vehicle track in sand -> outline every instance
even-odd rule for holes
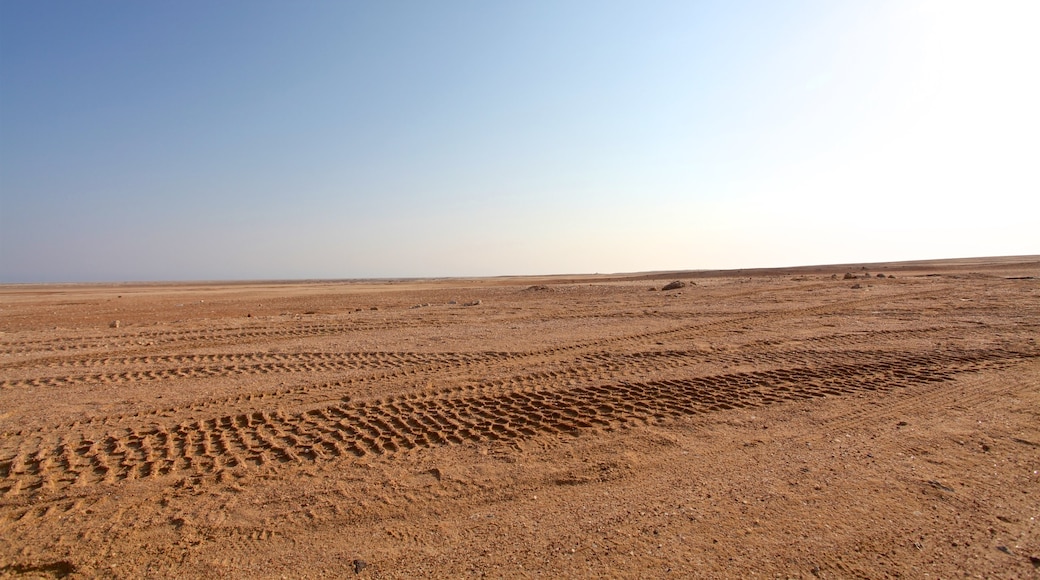
[[[343,335],[367,331],[380,331],[416,328],[427,325],[417,318],[396,316],[375,322],[337,323],[317,323],[294,321],[284,321],[263,325],[214,327],[202,329],[143,330],[113,334],[95,334],[74,338],[36,339],[29,337],[13,341],[0,341],[0,355],[41,355],[97,349],[120,348],[125,350],[203,344],[208,346]],[[927,298],[944,295],[942,290],[916,289],[910,291],[848,299],[816,306],[787,308],[746,313],[713,314],[721,318],[714,323],[724,324],[736,321],[750,322],[760,319],[786,318],[800,313],[804,315],[842,312],[854,307],[884,302]],[[5,361],[4,366],[11,368],[40,362],[34,359]],[[569,348],[579,348],[609,342],[613,339],[598,339],[593,341],[574,343]],[[647,336],[667,336],[685,329],[685,325],[672,329],[650,332]],[[700,316],[676,314],[678,320],[698,323]],[[768,294],[770,290],[759,290],[753,294]]]
[[[961,374],[996,369],[1037,357],[1037,353],[983,349],[940,353],[857,353],[855,362],[638,382],[628,381],[609,383],[583,382],[575,386],[519,380],[520,386],[489,394],[478,389],[386,397],[377,401],[343,402],[299,413],[286,413],[279,410],[222,415],[196,421],[110,429],[94,437],[71,431],[22,439],[14,456],[0,461],[0,495],[9,498],[39,490],[52,492],[72,487],[176,475],[212,475],[226,469],[281,463],[331,461],[368,455],[391,455],[422,447],[522,440],[540,436],[574,435],[726,409],[743,408],[864,391],[884,391],[948,381]]]
[[[519,382],[542,382],[565,377],[574,380],[609,380],[635,374],[657,373],[681,366],[709,362],[720,364],[786,364],[798,353],[773,352],[775,340],[753,341],[742,346],[740,354],[723,354],[684,350],[660,350],[627,354],[612,352],[667,340],[680,342],[753,327],[760,330],[785,321],[834,312],[848,312],[850,308],[878,302],[936,295],[936,290],[858,299],[810,307],[751,313],[734,318],[575,343],[526,352],[434,353],[274,353],[128,356],[95,358],[91,357],[60,361],[62,367],[85,368],[130,365],[160,365],[154,368],[3,380],[0,386],[32,388],[98,384],[125,384],[195,378],[204,380],[249,375],[331,373],[347,371],[379,371],[372,374],[288,388],[267,387],[226,397],[198,400],[187,406],[153,409],[152,415],[181,413],[185,411],[203,411],[216,406],[261,401],[265,407],[277,407],[279,397],[308,395],[313,402],[344,397],[343,391],[364,382],[383,381],[406,386],[407,381],[417,384],[444,374],[460,387],[473,385],[470,380],[450,376],[461,369],[476,375],[495,375],[511,368],[561,367],[503,379],[480,381],[484,389]],[[885,341],[912,338],[936,340],[959,332],[955,327],[929,327],[832,334],[803,340],[816,351],[825,346],[849,348],[861,343],[876,347]],[[805,352],[800,360],[819,364],[846,355]],[[129,417],[122,415],[91,418],[89,424],[121,422]],[[215,364],[169,366],[187,362],[210,362]]]
[[[33,377],[0,380],[0,388],[60,386],[90,383],[122,383],[198,377],[208,378],[250,374],[264,374],[280,372],[361,370],[410,365],[471,364],[483,357],[487,362],[496,363],[506,358],[525,360],[558,356],[566,352],[609,348],[613,349],[626,344],[634,345],[657,340],[689,340],[734,327],[762,329],[783,320],[846,311],[851,307],[899,299],[918,298],[936,295],[936,291],[919,291],[895,296],[874,297],[804,308],[795,308],[752,313],[705,322],[694,319],[693,323],[666,329],[573,343],[550,348],[524,352],[458,353],[390,353],[380,352],[279,354],[267,353],[177,355],[162,354],[130,356],[83,356],[46,360],[5,362],[0,368],[15,369],[28,366],[38,369],[51,368],[93,368],[98,367],[164,365],[157,368],[101,373]],[[192,336],[210,346],[223,343],[222,329],[211,331],[191,331]],[[303,328],[277,330],[279,335],[305,336],[321,325],[307,325]],[[927,333],[930,329],[910,329],[879,332]],[[268,336],[263,331],[237,336]],[[183,364],[198,362],[211,364],[195,365]]]
[[[952,352],[908,352],[883,349],[885,343],[918,339],[935,342],[961,331],[952,325],[844,332],[795,339],[782,349],[774,339],[749,341],[736,350],[714,352],[695,349],[628,350],[664,340],[679,342],[752,328],[760,330],[825,314],[845,313],[877,303],[933,297],[942,292],[930,290],[854,299],[814,306],[771,310],[670,328],[578,342],[526,352],[417,353],[413,352],[160,354],[65,358],[47,363],[43,368],[114,370],[3,380],[2,388],[55,388],[91,384],[132,384],[187,379],[212,380],[248,375],[333,373],[374,370],[351,378],[290,388],[258,390],[130,415],[112,415],[39,429],[35,434],[5,432],[0,439],[0,496],[10,499],[30,493],[173,475],[211,475],[225,469],[368,455],[391,455],[413,448],[573,434],[724,409],[750,407],[864,390],[877,391],[947,381],[959,374],[996,368],[1035,356],[1031,351],[1011,351],[998,347]],[[369,381],[390,381],[401,394],[368,400],[350,400],[348,387]],[[442,375],[450,377],[463,369],[465,377],[493,375],[485,379],[460,379],[434,391],[407,388]],[[299,329],[240,333],[233,336],[301,336],[329,330],[321,324]],[[702,366],[750,365],[755,371],[703,375]],[[226,329],[186,333],[194,340],[223,342]],[[285,398],[309,394],[311,402],[301,409],[286,409]],[[552,368],[509,374],[510,370]],[[152,368],[116,371],[121,366]]]

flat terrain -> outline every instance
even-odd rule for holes
[[[744,271],[526,278],[281,283],[1,286],[0,294],[0,577],[542,577],[1040,578],[1040,257],[1027,257]],[[675,278],[688,284],[674,291],[661,288]]]

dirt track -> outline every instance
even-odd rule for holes
[[[650,577],[1040,577],[1040,258],[1025,258],[678,275],[331,283],[0,287],[0,576],[236,577],[595,576]],[[659,290],[677,276],[692,284],[678,290]]]

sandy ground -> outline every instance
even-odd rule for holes
[[[1040,578],[1040,257],[776,270],[669,273],[654,275],[350,282],[0,286],[0,576],[314,578],[375,577],[561,577]],[[660,289],[673,278],[689,284],[677,290]]]

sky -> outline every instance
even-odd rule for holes
[[[247,0],[173,2],[0,0],[0,283],[482,276],[764,267],[1040,253],[1040,1],[807,1],[394,1],[390,2]]]

